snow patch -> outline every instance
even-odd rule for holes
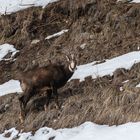
[[[0,134],[0,140],[11,140],[17,136],[19,136],[18,140],[48,140],[52,138],[54,139],[52,140],[139,140],[140,122],[134,123],[129,123],[117,126],[99,125],[96,124],[91,122],[85,122],[85,123],[77,127],[71,128],[67,128],[55,130],[51,128],[45,127],[38,129],[33,136],[31,133],[32,132],[24,133],[18,133],[20,132],[14,129],[16,128],[10,129],[13,130],[9,132],[11,132],[11,136],[8,138],[4,137],[4,135],[5,131],[3,134]]]
[[[18,51],[19,53],[19,51],[15,49],[13,45],[7,44],[2,44],[4,45],[0,45],[0,61],[3,60],[11,60]],[[5,59],[3,58],[9,53],[12,53],[10,57],[11,58]]]
[[[58,1],[59,0],[0,0],[0,13],[3,14],[10,14],[14,12],[18,12],[17,11],[25,9],[32,6],[42,6],[43,8],[50,3]]]
[[[120,87],[120,91],[123,91],[123,87]]]
[[[122,82],[123,84],[129,82],[129,80],[124,81]]]
[[[36,44],[40,42],[40,40],[39,39],[35,39],[33,40],[32,40],[31,44]]]
[[[117,2],[127,3],[131,2],[129,3],[140,3],[140,0],[117,0]]]
[[[140,3],[140,0],[133,0],[132,2],[136,3]]]
[[[10,128],[12,129],[7,130],[6,129],[2,135],[4,138],[5,136],[5,135],[9,133],[10,135],[8,139],[12,140],[12,139],[16,138],[17,134],[18,136],[19,131],[14,128]],[[0,140],[1,140],[1,136],[0,135]]]
[[[137,86],[136,84],[136,87],[140,88],[140,82]]]
[[[71,80],[74,79],[80,79],[80,81],[84,81],[86,77],[90,76],[94,79],[98,77],[102,77],[108,75],[113,75],[113,73],[116,69],[121,68],[129,69],[135,64],[140,62],[140,51],[133,51],[135,52],[131,52],[115,58],[108,60],[106,60],[106,62],[98,64],[94,64],[96,63],[94,62],[87,64],[78,66],[77,69],[71,79]]]
[[[47,36],[45,39],[47,40],[52,38],[57,37],[65,33],[66,32],[68,32],[68,29],[64,29],[66,30],[63,30],[52,35]]]
[[[86,43],[84,43],[80,45],[81,50],[82,49],[85,49],[86,45]]]
[[[11,80],[1,85],[0,86],[0,96],[6,95],[6,94],[18,92],[22,92],[22,90],[20,86],[20,82],[17,80]]]

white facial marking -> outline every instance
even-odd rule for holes
[[[70,65],[73,70],[75,67],[75,63],[72,61]]]
[[[72,73],[73,71],[72,69],[69,64],[69,69]]]

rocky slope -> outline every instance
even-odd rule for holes
[[[49,60],[53,62],[63,61],[64,64],[65,62],[64,54],[75,53],[78,61],[78,65],[91,62],[96,60],[101,61],[121,55],[125,53],[138,50],[140,45],[140,4],[118,3],[114,0],[62,0],[48,5],[43,9],[40,7],[33,7],[8,15],[2,15],[0,18],[0,44],[7,43],[14,44],[16,49],[20,50],[16,57],[17,61],[0,61],[0,83],[7,81],[14,77],[18,71],[26,71],[37,66],[39,67],[47,65]],[[83,82],[76,80],[71,81],[63,88],[59,92],[59,100],[61,104],[61,109],[57,111],[52,100],[48,113],[44,111],[40,102],[43,103],[42,97],[34,97],[27,106],[29,111],[24,123],[24,131],[35,130],[43,126],[47,126],[55,128],[76,126],[86,121],[92,121],[99,124],[103,124],[116,125],[131,121],[140,121],[140,89],[136,87],[140,80],[139,72],[140,64],[137,64],[129,71],[122,69],[116,70],[113,76],[108,76],[94,80],[89,77]],[[18,118],[19,110],[19,106],[17,94],[11,94],[1,97],[0,98],[0,131],[13,127],[22,128]],[[61,36],[46,40],[46,37],[62,30],[67,28],[69,31]],[[122,85],[123,91],[118,90]],[[38,43],[34,43],[36,39],[40,41]],[[130,80],[126,83],[121,83],[126,80]],[[82,44],[85,47],[81,47]]]

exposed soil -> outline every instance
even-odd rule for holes
[[[0,61],[0,84],[4,83],[12,78],[16,78],[15,75],[20,71],[26,71],[35,67],[41,67],[47,65],[49,61],[65,63],[65,54],[75,53],[78,61],[78,65],[88,63],[96,60],[101,61],[111,58],[133,51],[139,50],[140,44],[140,4],[118,3],[114,0],[61,0],[59,1],[48,5],[43,9],[40,7],[33,7],[8,15],[2,15],[0,18],[0,44],[7,43],[13,44],[19,52],[15,57],[17,61]],[[27,106],[28,113],[24,122],[24,130],[26,131],[35,130],[41,127],[46,126],[56,128],[71,127],[76,126],[86,121],[92,121],[99,124],[117,125],[128,122],[140,121],[140,88],[136,88],[136,86],[140,81],[140,64],[137,64],[130,70],[119,69],[115,71],[113,76],[108,76],[101,78],[93,79],[89,76],[83,83],[76,80],[71,81],[66,84],[65,87],[59,90],[59,101],[61,104],[61,109],[59,110],[55,108],[54,100],[52,100],[46,113],[43,109],[43,101],[45,97],[37,96],[31,99]],[[13,127],[22,128],[18,117],[20,109],[19,110],[18,94],[11,94],[0,97],[0,133],[5,129]],[[49,40],[45,40],[46,37],[64,29],[69,29],[69,32]],[[41,40],[37,43],[31,43],[36,39]],[[130,80],[127,83],[121,83],[126,80]],[[83,47],[79,47],[83,44],[87,44]]]

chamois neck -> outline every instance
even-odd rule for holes
[[[65,67],[65,73],[67,81],[69,79],[70,79],[74,72],[72,69],[71,70],[69,65]]]

